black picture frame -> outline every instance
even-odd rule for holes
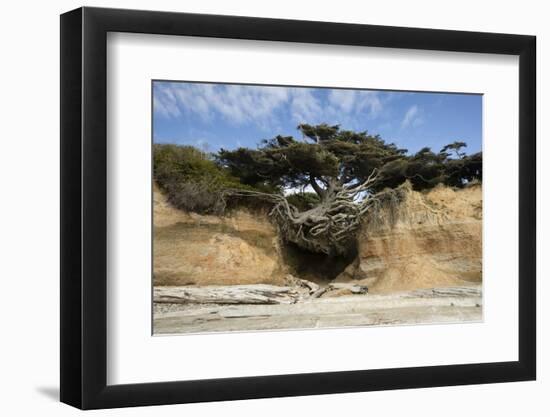
[[[92,8],[85,7],[63,14],[61,20],[61,318],[61,401],[81,409],[89,409],[291,396],[533,380],[536,376],[536,93],[536,38],[531,36],[288,20],[163,12]],[[107,182],[106,41],[108,32],[122,32],[345,45],[517,55],[519,63],[519,352],[518,361],[404,368],[280,375],[120,385],[107,386],[107,284]]]

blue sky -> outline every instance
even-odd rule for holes
[[[319,123],[340,124],[341,128],[378,134],[385,140],[414,152],[426,146],[437,152],[446,144],[459,140],[467,143],[466,153],[480,152],[482,145],[482,95],[362,90],[298,87],[290,87],[153,81],[153,139],[155,143],[170,143],[192,145],[210,152],[216,152],[221,148],[256,147],[262,139],[271,138],[279,134],[302,137],[295,127],[301,123],[315,124]]]

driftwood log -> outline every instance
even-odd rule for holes
[[[326,287],[322,287],[312,282],[296,278],[291,286],[278,286],[262,284],[219,286],[203,286],[199,287],[183,286],[154,286],[154,302],[159,303],[190,304],[293,304],[300,301],[320,297],[334,290],[346,290],[351,294],[367,294],[367,286],[340,283],[336,284],[330,284]]]
[[[154,288],[154,302],[163,303],[215,304],[292,304],[298,301],[301,296],[299,289],[291,287],[258,284],[254,285],[207,286],[198,287],[180,286],[162,286]]]
[[[355,284],[341,283],[332,283],[327,286],[320,288],[311,294],[311,298],[318,298],[324,296],[332,291],[339,290],[348,292],[351,295],[360,295],[367,294],[368,290],[367,286]]]

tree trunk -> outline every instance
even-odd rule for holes
[[[310,183],[310,184],[314,190],[321,200],[324,198],[324,194],[325,194],[324,190],[318,185],[317,181],[314,176],[310,174],[310,179],[309,177]]]

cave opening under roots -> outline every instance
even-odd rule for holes
[[[282,242],[281,253],[284,261],[292,274],[299,278],[314,282],[320,285],[326,285],[331,282],[356,260],[358,254],[357,241],[353,240],[349,245],[348,249],[345,253],[335,254],[328,254],[320,252],[313,252],[303,248],[292,242]]]

